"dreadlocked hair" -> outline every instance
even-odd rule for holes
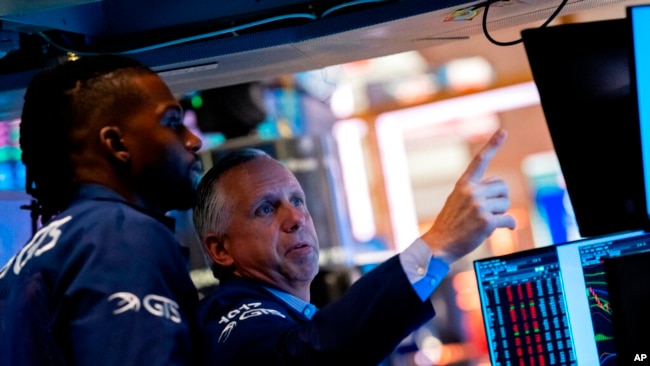
[[[49,220],[68,205],[76,189],[73,174],[73,164],[70,154],[81,147],[84,131],[99,120],[107,121],[118,118],[136,103],[131,98],[138,97],[137,93],[125,76],[134,74],[153,73],[150,69],[136,61],[126,57],[110,55],[84,57],[42,71],[33,78],[25,93],[20,128],[20,145],[22,152],[22,160],[26,169],[26,192],[32,196],[34,202],[28,207],[32,212],[32,218],[40,218],[43,223]],[[119,108],[114,108],[119,101],[125,103]]]

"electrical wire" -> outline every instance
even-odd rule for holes
[[[484,3],[485,9],[484,9],[482,25],[483,32],[486,38],[492,43],[499,46],[509,46],[517,44],[523,42],[523,37],[513,41],[503,42],[495,40],[489,33],[487,26],[487,20],[488,10],[491,4],[498,1],[503,1],[501,0],[489,0]],[[568,0],[562,0],[561,4],[559,5],[551,15],[539,28],[544,28],[553,21],[565,6],[568,2]]]
[[[337,5],[327,9],[321,14],[321,18],[323,18],[327,16],[333,12],[341,9],[353,6],[358,5],[369,3],[375,3],[391,1],[392,0],[355,0],[357,1],[353,1]]]
[[[283,20],[301,18],[318,21],[319,17],[309,13],[296,13],[272,17],[257,21],[216,31],[156,44],[144,47],[132,49],[124,51],[112,52],[114,54],[118,54],[125,55],[148,51],[190,42],[236,32],[245,29],[251,28],[260,25]],[[73,49],[62,45],[56,42],[43,32],[37,34],[49,44],[61,51],[75,54],[79,56],[89,56],[96,55],[100,52],[86,52]],[[321,14],[320,18],[323,18],[340,9],[352,6],[368,3],[375,3],[391,1],[392,0],[356,0],[334,6],[326,10]]]
[[[144,47],[118,52],[113,52],[113,54],[118,54],[125,55],[153,50],[213,37],[225,34],[232,33],[245,29],[251,28],[260,25],[288,19],[305,18],[312,20],[316,20],[318,19],[315,15],[307,13],[297,13],[295,14],[290,14],[268,18],[261,20],[212,32],[210,32],[194,36],[182,38],[175,40],[156,44]],[[73,53],[79,56],[88,56],[97,55],[97,52],[85,52],[71,49],[63,46],[55,42],[43,32],[38,32],[39,36],[43,38],[45,41],[61,51]]]
[[[113,53],[125,55],[148,51],[204,39],[231,33],[261,25],[283,20],[302,18],[313,20],[317,20],[320,18],[310,13],[296,13],[272,17],[216,31],[147,46]],[[483,16],[482,27],[484,35],[491,43],[501,46],[508,46],[517,44],[523,41],[521,38],[517,40],[506,42],[498,41],[491,36],[487,28],[487,18],[490,5],[500,0],[489,0],[484,3],[477,6],[485,6]],[[362,4],[373,3],[387,2],[392,0],[356,0],[334,6],[326,10],[321,14],[320,19],[324,18],[336,11],[345,8]],[[79,56],[88,56],[100,54],[98,52],[86,52],[72,49],[64,46],[58,43],[53,40],[42,31],[37,34],[49,44],[62,51],[75,54]],[[554,20],[568,2],[568,0],[562,0],[562,3],[557,7],[553,13],[539,28],[544,28],[553,20]]]

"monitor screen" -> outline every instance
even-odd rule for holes
[[[637,231],[610,235],[537,248],[502,256],[475,260],[474,264],[491,362],[493,366],[506,365],[592,365],[613,366],[627,364],[618,359],[614,336],[611,307],[605,265],[607,259],[639,253],[650,252],[650,233]]]
[[[630,62],[632,79],[632,94],[636,102],[639,122],[641,142],[641,151],[643,163],[643,172],[645,184],[645,198],[646,202],[650,202],[650,5],[640,5],[627,8],[629,23],[631,27],[631,38],[632,42]]]

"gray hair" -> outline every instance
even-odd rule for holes
[[[262,150],[251,148],[242,148],[227,153],[216,162],[201,179],[197,189],[197,201],[193,213],[193,220],[196,232],[201,242],[204,251],[203,242],[207,234],[215,234],[220,237],[225,235],[225,230],[229,222],[232,209],[231,205],[220,181],[223,176],[229,171],[248,162],[262,158],[274,159]],[[213,271],[218,279],[220,270],[213,262]]]

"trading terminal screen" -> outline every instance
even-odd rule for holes
[[[628,232],[538,248],[502,256],[475,260],[474,265],[478,285],[491,362],[493,366],[536,365],[592,365],[614,366],[623,365],[617,360],[612,323],[612,310],[604,267],[605,259],[650,251],[650,232]]]

